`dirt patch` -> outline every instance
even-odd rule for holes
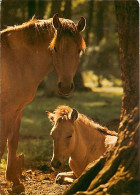
[[[20,193],[21,195],[25,194],[30,195],[53,195],[53,194],[57,195],[61,195],[67,189],[69,185],[60,185],[55,183],[56,172],[52,172],[36,170],[24,170],[23,173],[21,180],[21,181],[25,188],[25,193]],[[10,183],[7,183],[6,179],[5,178],[5,172],[4,168],[2,169],[1,170],[0,180],[1,182],[1,195],[5,195],[9,194],[11,195],[15,195],[18,193],[13,193],[12,191],[12,187]]]

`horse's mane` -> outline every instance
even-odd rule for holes
[[[95,127],[93,128],[104,134],[108,135],[117,136],[117,133],[114,131],[109,130],[107,127],[104,127],[100,125],[99,124],[94,122],[93,120],[89,118],[85,115],[80,113],[78,113],[78,119],[76,120],[81,121],[88,126],[92,127],[90,128]],[[72,111],[72,108],[68,107],[70,106],[61,105],[57,107],[54,112],[56,122],[59,118],[62,118],[64,120],[70,119],[69,118]]]
[[[78,33],[76,26],[74,22],[68,19],[60,18],[61,23],[61,27],[56,34],[55,32],[56,32],[53,26],[52,19],[53,18],[51,18],[47,20],[39,20],[35,18],[33,18],[27,22],[24,23],[20,25],[10,26],[0,32],[1,36],[2,35],[6,34],[10,32],[20,31],[22,30],[27,31],[28,29],[32,29],[38,31],[36,32],[41,32],[45,30],[49,32],[50,34],[54,34],[54,37],[50,44],[50,49],[53,49],[56,41],[56,38],[61,39],[62,36],[64,35],[68,35],[74,38],[75,41],[79,44],[80,44],[80,48],[84,51],[86,49],[86,45],[83,38],[82,37],[80,33]]]
[[[11,32],[25,30],[31,29],[42,30],[46,29],[51,30],[51,29],[47,27],[49,26],[53,26],[51,25],[51,21],[50,19],[48,20],[39,20],[35,18],[32,18],[32,19],[20,25],[9,26],[5,29],[1,31],[1,34],[9,32]]]

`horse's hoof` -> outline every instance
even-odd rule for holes
[[[23,184],[21,183],[17,184],[13,184],[12,188],[12,192],[18,194],[24,193],[25,192],[25,188]]]

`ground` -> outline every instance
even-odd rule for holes
[[[52,195],[54,194],[59,195],[63,193],[68,187],[68,185],[60,185],[55,183],[55,179],[57,172],[46,171],[36,170],[38,169],[32,170],[26,170],[26,168],[23,172],[23,175],[21,181],[24,185],[25,186],[25,194],[28,195],[45,195],[49,194]],[[9,184],[8,184],[5,179],[5,168],[2,168],[1,173],[1,195],[8,195],[6,194],[12,195],[16,195],[16,193],[13,193],[12,190],[10,182]],[[24,193],[20,193],[23,195]]]

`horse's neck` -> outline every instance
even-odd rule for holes
[[[84,169],[87,164],[92,161],[100,157],[105,150],[105,135],[97,131],[94,127],[90,126],[89,126],[83,122],[77,122],[75,132],[76,130],[75,147],[75,148],[72,154],[71,153],[71,158],[72,164],[76,167],[76,164],[80,166],[82,171],[83,168]],[[77,167],[79,169],[78,167],[77,165]],[[80,173],[80,170],[79,171]]]
[[[8,57],[7,57],[9,54],[9,59],[12,59],[10,63],[10,60],[4,63],[9,64],[9,69],[10,67],[12,62],[12,68],[16,70],[22,71],[21,75],[25,74],[27,78],[27,74],[28,75],[37,83],[39,83],[49,72],[53,70],[52,61],[52,57],[50,52],[48,48],[50,42],[53,35],[51,34],[46,30],[45,32],[43,31],[38,32],[35,28],[35,30],[28,28],[24,30],[14,31],[9,32],[9,36],[6,36],[7,42],[6,47],[4,43],[2,49],[2,56],[4,60],[6,59],[7,61]],[[6,56],[7,58],[4,57]]]

